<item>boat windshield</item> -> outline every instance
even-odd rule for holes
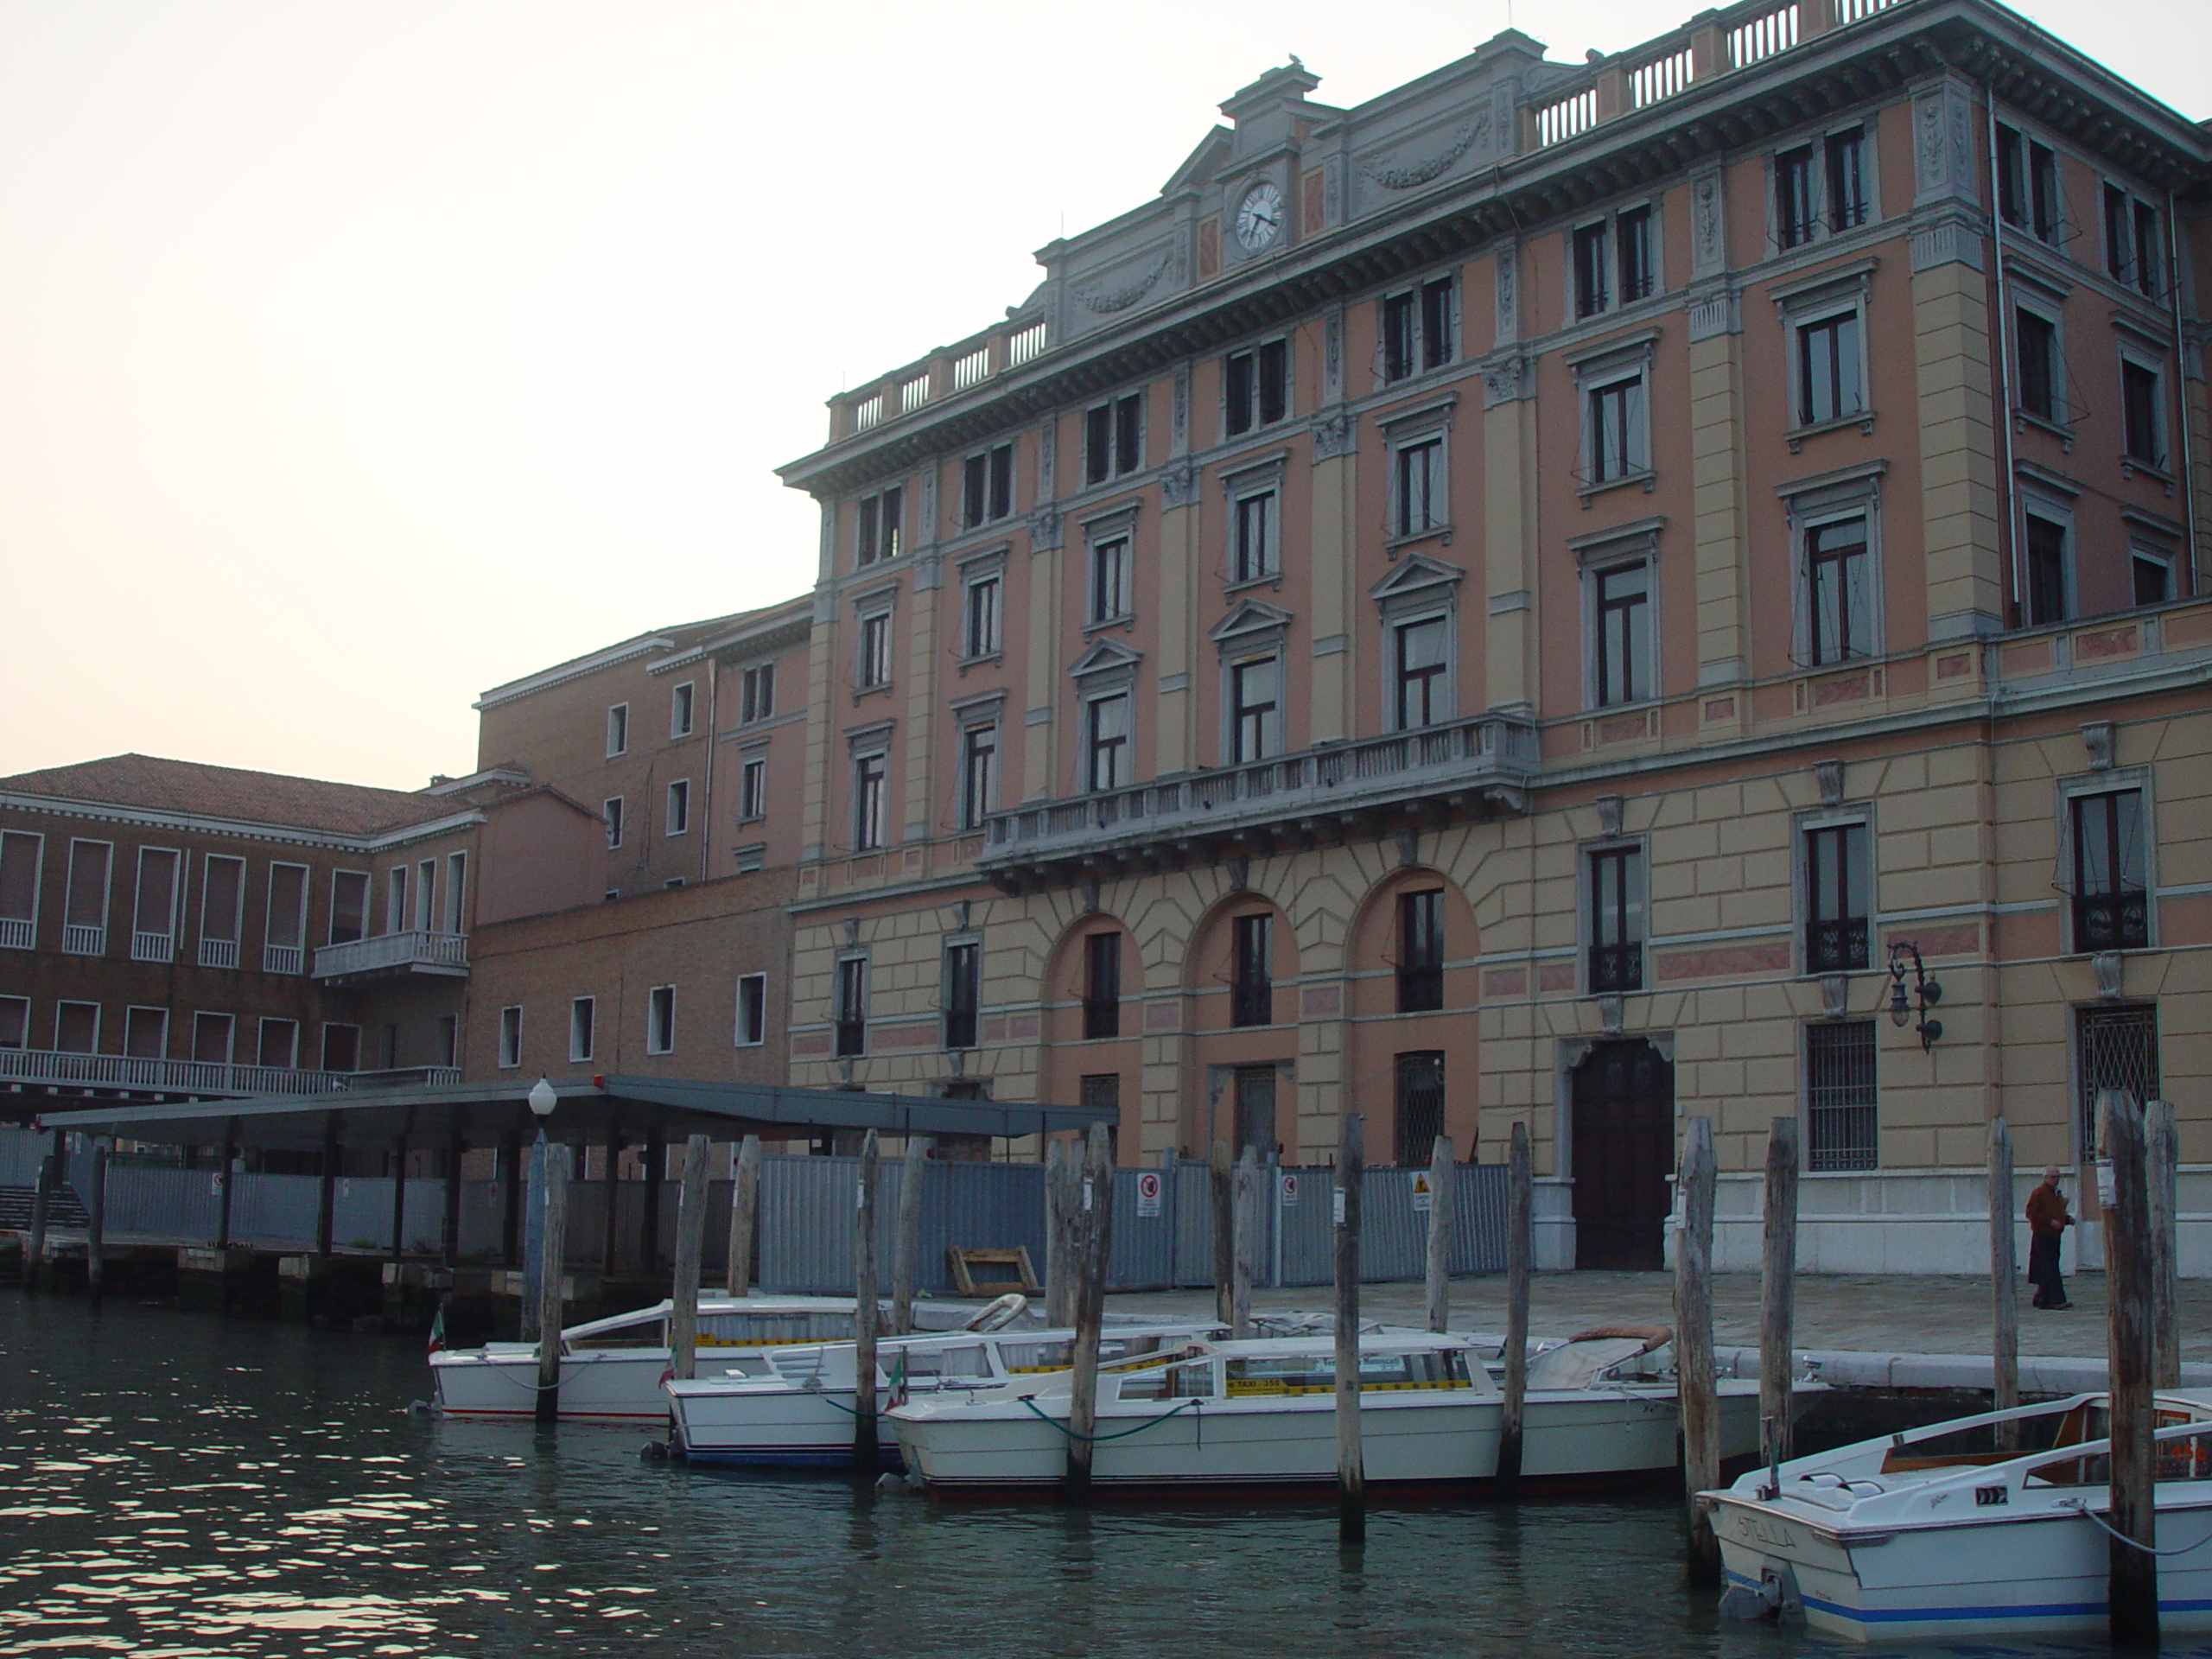
[[[1331,1352],[1232,1357],[1226,1362],[1227,1391],[1231,1395],[1312,1394],[1333,1391],[1336,1363]],[[1464,1350],[1362,1353],[1357,1365],[1361,1391],[1471,1388]]]
[[[1123,1401],[1154,1401],[1213,1398],[1217,1393],[1214,1361],[1203,1357],[1166,1366],[1141,1369],[1123,1373],[1118,1377],[1119,1398]]]
[[[571,1351],[649,1348],[659,1348],[667,1346],[666,1320],[656,1319],[621,1325],[585,1335],[569,1335],[565,1340],[565,1347]]]
[[[699,1347],[752,1346],[849,1339],[854,1336],[854,1317],[849,1312],[800,1309],[774,1312],[746,1310],[702,1315],[698,1322]]]
[[[879,1367],[893,1374],[902,1371],[909,1379],[959,1377],[977,1378],[990,1376],[990,1364],[985,1344],[979,1342],[956,1345],[920,1344],[878,1359]]]

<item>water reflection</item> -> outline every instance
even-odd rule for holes
[[[788,1481],[640,1464],[638,1432],[438,1423],[406,1408],[427,1387],[420,1355],[406,1344],[111,1303],[100,1316],[70,1300],[28,1303],[10,1291],[0,1305],[0,1656],[583,1655],[1021,1655],[1390,1656],[1719,1656],[1764,1659],[1853,1651],[1771,1628],[1726,1625],[1680,1585],[1678,1508],[1666,1498],[1376,1510],[1363,1548],[1340,1551],[1330,1505],[1221,1505],[1183,1510],[945,1505],[840,1478]],[[2079,1655],[2095,1649],[2018,1644],[2004,1652]]]

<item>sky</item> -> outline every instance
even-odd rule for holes
[[[406,788],[475,766],[474,699],[482,690],[653,627],[774,603],[813,579],[816,511],[772,471],[823,441],[827,397],[979,330],[1033,290],[1035,249],[1148,200],[1218,118],[1218,102],[1294,52],[1323,79],[1317,99],[1354,105],[1441,65],[1512,22],[1569,62],[1663,34],[1698,8],[1601,0],[1396,0],[1387,17],[1322,0],[1128,0],[1112,10],[983,1],[768,4],[728,0],[0,0],[0,775],[128,751]],[[2209,0],[2031,0],[2018,9],[2196,119],[2212,115]]]

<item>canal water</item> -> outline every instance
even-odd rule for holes
[[[1710,1598],[1681,1587],[1676,1507],[1662,1498],[1377,1510],[1363,1552],[1340,1552],[1329,1509],[1253,1506],[1077,1513],[1045,1506],[944,1505],[843,1478],[734,1478],[640,1461],[639,1432],[446,1424],[409,1408],[429,1390],[423,1357],[412,1343],[112,1302],[97,1314],[79,1299],[28,1299],[0,1292],[0,1656],[1721,1656],[1768,1659],[1854,1651],[1802,1633],[1718,1621]],[[2088,1654],[2094,1648],[2011,1643],[1921,1649],[1962,1655]]]

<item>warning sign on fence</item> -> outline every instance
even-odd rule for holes
[[[1427,1172],[1416,1172],[1413,1177],[1412,1195],[1412,1209],[1415,1213],[1428,1211],[1432,1207],[1433,1195]]]
[[[1298,1175],[1294,1173],[1285,1172],[1280,1177],[1280,1203],[1284,1207],[1294,1207],[1299,1200],[1300,1182]]]
[[[1160,1173],[1153,1171],[1143,1171],[1138,1175],[1136,1212],[1140,1218],[1159,1217],[1161,1212],[1162,1181]]]

